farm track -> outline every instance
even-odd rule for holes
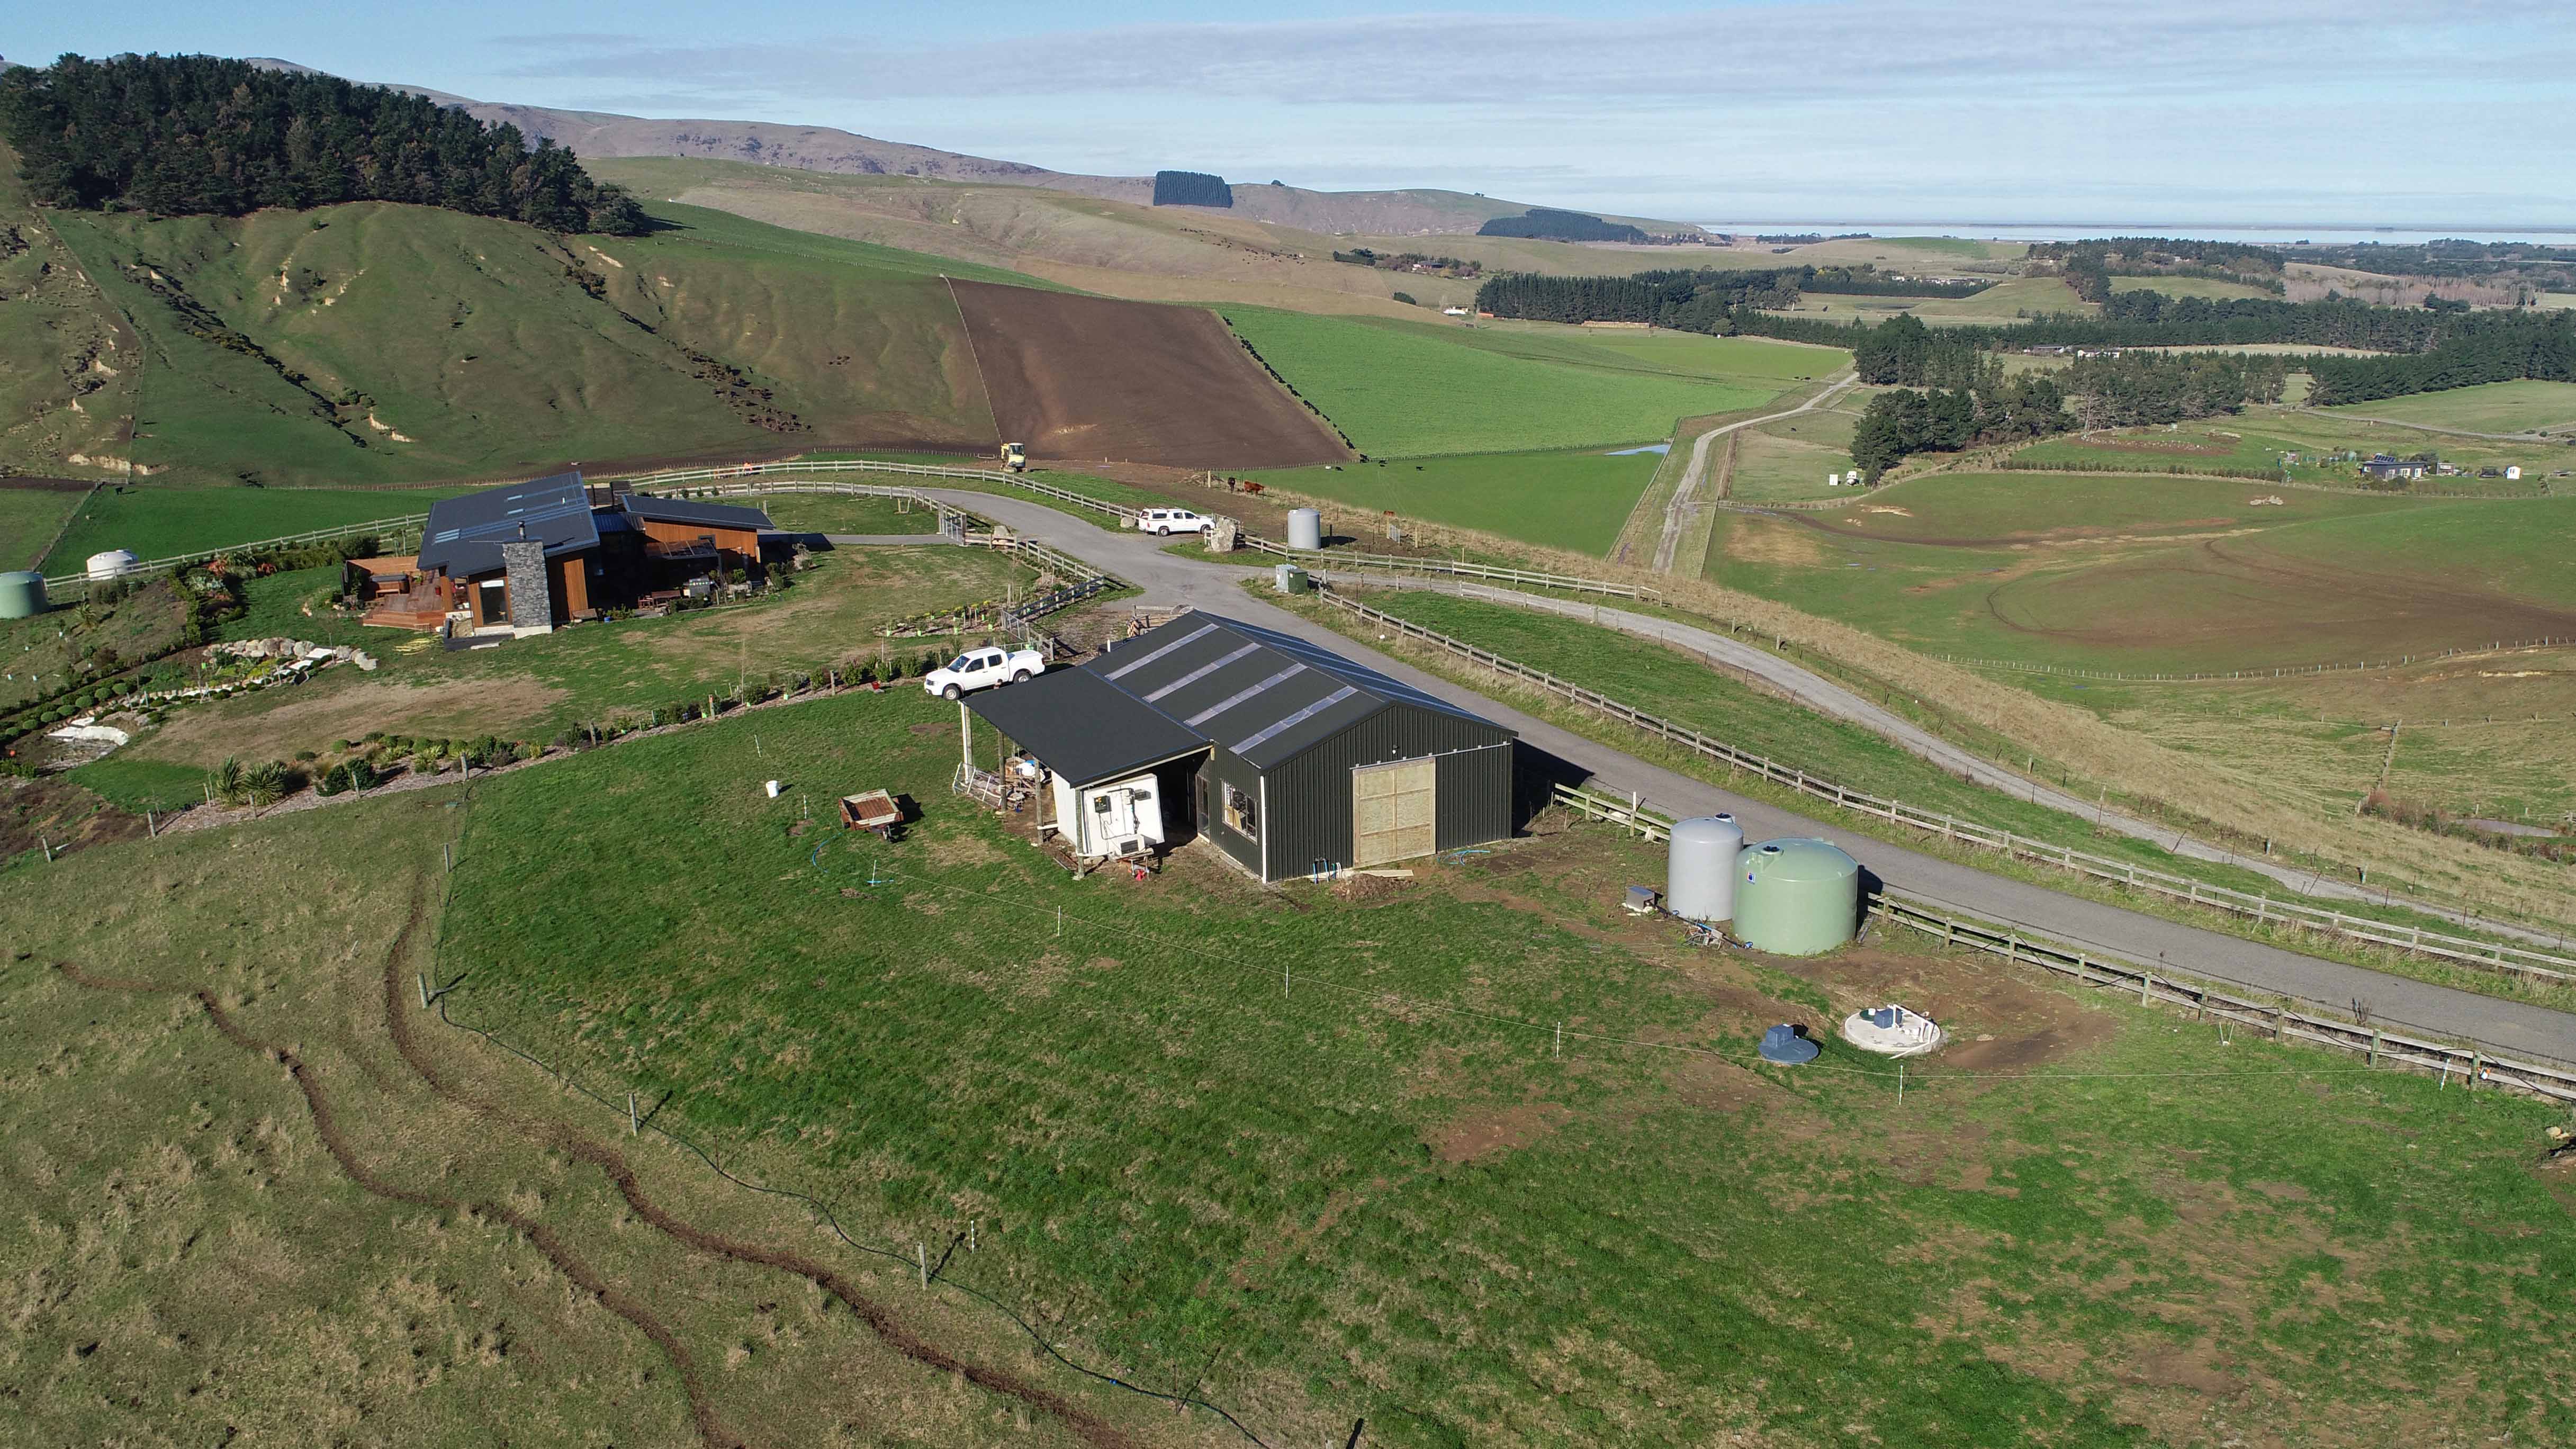
[[[1583,620],[1643,639],[1678,646],[1700,656],[1709,666],[1747,676],[1814,711],[1858,725],[1954,775],[2194,859],[2230,865],[2258,873],[2302,896],[2367,903],[2377,898],[2364,888],[2199,840],[2164,825],[2115,812],[1987,760],[1936,735],[1850,689],[1775,654],[1722,633],[1609,606],[1430,579],[1385,579],[1387,587],[1445,592]],[[2512,933],[2538,945],[2553,945],[2559,938],[2549,933],[2520,931],[2502,923],[2467,920],[2466,914],[2416,907],[2460,922]]]
[[[1871,868],[1888,881],[2003,921],[2171,969],[2343,1011],[2358,999],[2389,1023],[2480,1043],[2507,1054],[2576,1060],[2576,1014],[2395,976],[2112,906],[1892,844],[1864,848]],[[1600,791],[1639,798],[1677,818],[1733,811],[1751,836],[1833,836],[1847,834],[1830,822],[1792,813],[1647,762],[1356,643],[1350,637],[1245,593],[1243,570],[1165,554],[1149,539],[1107,530],[1051,508],[987,493],[926,488],[925,492],[971,508],[1140,586],[1145,604],[1203,607],[1308,640],[1515,729],[1528,748],[1552,757]]]
[[[1694,496],[1708,478],[1710,449],[1719,437],[1728,437],[1744,429],[1828,408],[1858,383],[1856,375],[1847,374],[1837,378],[1797,407],[1724,425],[1700,434],[1693,441],[1690,462],[1666,507],[1652,566],[1657,573],[1673,573],[1676,559],[1686,534],[1705,506]]]

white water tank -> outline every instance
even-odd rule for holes
[[[139,561],[134,553],[123,548],[96,553],[88,557],[85,567],[87,578],[93,581],[111,580],[133,571]]]
[[[1319,550],[1323,547],[1320,511],[1314,508],[1299,508],[1291,510],[1288,516],[1288,546],[1293,549],[1308,550]]]
[[[1666,907],[1674,916],[1702,923],[1733,919],[1738,861],[1746,836],[1731,814],[1722,814],[1679,821],[1672,828],[1669,847]]]

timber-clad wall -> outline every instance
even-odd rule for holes
[[[759,557],[757,530],[733,528],[712,524],[638,518],[637,523],[646,537],[657,542],[686,544],[712,538],[715,549],[747,560]]]

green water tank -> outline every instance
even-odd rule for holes
[[[44,580],[40,572],[22,571],[0,572],[0,619],[15,619],[32,617],[45,611],[47,602]]]
[[[1798,956],[1818,954],[1848,943],[1856,934],[1860,897],[1859,862],[1827,841],[1788,837],[1744,848],[1739,858],[1733,934],[1754,948],[1775,954]]]

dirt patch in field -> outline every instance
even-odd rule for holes
[[[1737,516],[1726,531],[1725,552],[1728,557],[1743,562],[1786,567],[1813,567],[1825,562],[1825,550],[1811,535],[1792,525],[1755,517]],[[1819,528],[1823,532],[1843,531]]]
[[[1826,989],[1838,1015],[1819,1034],[1837,1031],[1843,1013],[1892,1001],[1932,1018],[1952,1034],[1952,1043],[1920,1066],[1928,1076],[1945,1071],[2010,1074],[2054,1063],[2107,1042],[2116,1030],[2112,1014],[2006,969],[1930,956],[1901,955],[1863,947],[1823,957],[1775,960],[1781,969]]]
[[[2126,439],[2097,437],[2086,435],[2077,440],[2084,447],[2097,449],[2148,454],[2193,456],[2227,456],[2235,451],[2233,444],[2214,442],[2203,444],[2135,438]]]
[[[1115,459],[1205,468],[1284,466],[1342,461],[1350,454],[1316,417],[1267,375],[1214,314],[1198,308],[1138,303],[979,283],[952,282],[1002,437],[1025,443],[1035,457],[1074,461]]]
[[[1573,1117],[1570,1110],[1556,1104],[1536,1103],[1519,1105],[1465,1116],[1441,1127],[1430,1143],[1441,1161],[1454,1164],[1481,1160],[1528,1145],[1552,1133]]]
[[[25,852],[49,848],[58,856],[68,851],[147,835],[146,821],[108,804],[87,790],[57,777],[28,779],[0,778],[0,861]]]
[[[566,694],[563,690],[522,678],[448,682],[435,685],[363,684],[346,687],[294,686],[185,710],[133,747],[139,757],[210,766],[228,755],[250,760],[283,757],[298,749],[325,746],[338,739],[360,737],[371,731],[462,737],[506,732],[538,719]]]

